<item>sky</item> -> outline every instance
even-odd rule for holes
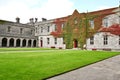
[[[75,9],[77,9],[80,13],[85,12],[97,11],[98,10],[105,9],[109,8],[118,7],[120,3],[119,4],[119,0],[0,0],[0,19],[4,20],[11,21],[15,22],[15,18],[18,17],[20,18],[20,22],[22,23],[26,23],[29,22],[30,17],[31,18],[38,18],[39,21],[41,21],[41,18],[51,19],[67,16],[72,14]]]

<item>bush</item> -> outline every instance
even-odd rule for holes
[[[59,47],[59,49],[62,49],[62,47]]]
[[[55,46],[51,46],[51,48],[55,48]]]

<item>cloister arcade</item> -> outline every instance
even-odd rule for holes
[[[10,38],[6,37],[1,37],[0,40],[0,47],[36,47],[37,41],[35,39],[31,39],[17,38],[12,38],[8,37]]]

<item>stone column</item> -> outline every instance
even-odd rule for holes
[[[9,42],[10,38],[7,38],[7,47],[9,47]]]
[[[28,47],[28,40],[30,39],[26,39],[26,47]]]
[[[33,47],[33,41],[35,40],[31,39],[31,47]]]
[[[23,39],[20,39],[20,47],[22,47]]]
[[[16,38],[14,38],[14,47],[16,47]]]
[[[2,37],[0,37],[0,47],[2,47]]]

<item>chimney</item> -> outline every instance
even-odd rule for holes
[[[30,23],[34,23],[34,19],[32,18],[30,18]]]
[[[20,23],[20,18],[18,16],[16,19],[16,23]]]
[[[38,20],[38,18],[35,18],[35,24]]]
[[[47,21],[47,19],[46,18],[42,18],[42,21]]]

